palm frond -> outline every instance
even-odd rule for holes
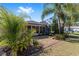
[[[51,5],[47,4],[45,4],[44,9],[42,13],[42,14],[41,18],[44,19],[45,17],[46,16],[55,12],[55,10],[56,9],[52,8],[52,4],[49,4]],[[49,6],[49,7],[47,6],[49,5]]]

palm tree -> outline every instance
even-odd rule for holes
[[[65,23],[68,25],[69,29],[70,32],[70,26],[73,25],[74,21],[75,23],[79,17],[78,15],[79,15],[78,7],[79,8],[77,3],[77,5],[75,4],[65,4],[65,7],[63,11],[65,15],[66,13],[66,19]]]
[[[12,55],[17,55],[17,51],[19,50],[22,51],[23,49],[27,49],[28,46],[32,44],[32,37],[33,33],[32,32],[27,30],[26,26],[27,24],[22,17],[14,15],[13,13],[8,12],[8,10],[3,7],[0,7],[0,34],[1,40],[6,40],[7,43],[9,47],[10,47],[12,51]],[[28,34],[28,32],[29,32],[29,33]],[[30,35],[29,36],[29,34],[30,34]]]
[[[62,11],[62,4],[46,4],[42,14],[42,18],[43,20],[45,16],[50,14],[54,14],[56,19],[57,19],[58,23],[59,32],[60,34],[62,30],[61,29],[61,21],[63,21],[64,17],[64,15]],[[63,24],[64,24],[64,23],[63,22]]]
[[[55,16],[51,18],[56,18],[58,22],[59,33],[62,33],[63,35],[64,31],[64,25],[67,18],[68,17],[70,17],[71,20],[73,20],[73,12],[76,11],[73,5],[74,4],[61,4],[55,3],[57,4],[45,4],[44,9],[42,15],[42,19],[46,18],[44,17],[50,14],[54,14]],[[72,12],[72,10],[73,10],[73,11]]]

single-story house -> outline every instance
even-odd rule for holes
[[[49,32],[48,22],[47,24],[45,21],[41,22],[31,21],[27,21],[28,23],[27,28],[30,30],[35,29],[36,31],[36,35],[43,34],[48,34]]]

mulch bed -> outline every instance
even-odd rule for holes
[[[30,56],[36,53],[37,52],[42,51],[42,46],[37,47],[33,46],[29,46],[28,49],[24,49],[23,51],[18,51],[17,56]],[[0,47],[0,56],[5,56],[3,55],[8,56],[12,56],[11,53],[11,49],[8,47]]]
[[[36,53],[42,51],[42,46],[37,47],[31,46],[30,45],[28,49],[24,49],[23,51],[19,53],[19,50],[18,52],[18,56],[31,56]]]

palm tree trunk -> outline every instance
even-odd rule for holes
[[[64,34],[64,31],[65,21],[62,21],[61,26],[61,34]]]
[[[69,33],[70,31],[71,21],[69,21]],[[72,16],[71,16],[70,20],[72,20]]]
[[[61,26],[60,19],[58,19],[58,25],[59,35],[61,32]],[[58,16],[58,18],[59,18],[59,17]]]
[[[69,21],[69,25],[68,32],[69,30],[68,35],[70,34],[70,30],[71,22],[72,21]],[[71,20],[72,20],[72,15],[70,19]]]
[[[64,23],[62,23],[61,30],[61,34],[64,34]]]

